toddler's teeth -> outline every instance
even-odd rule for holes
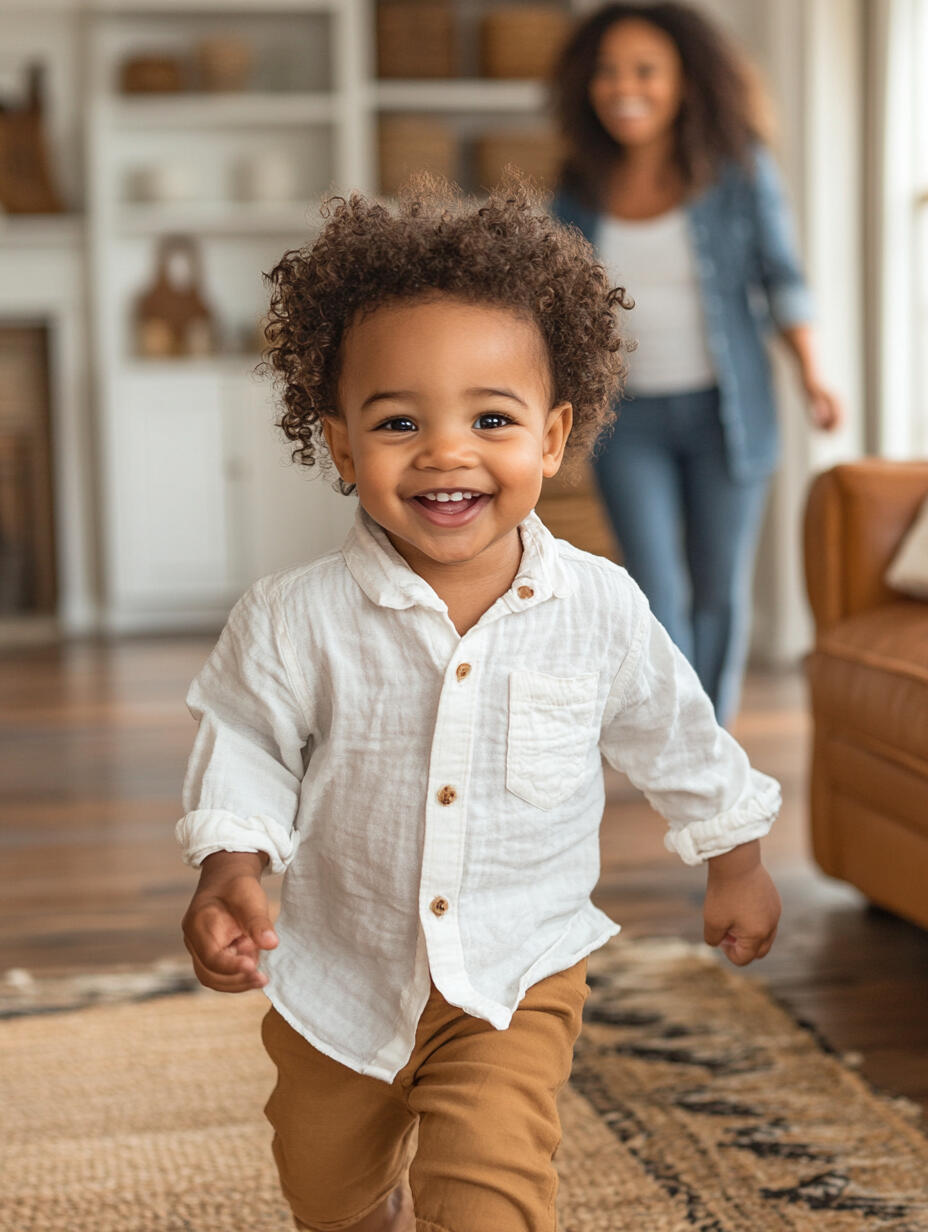
[[[418,499],[439,503],[460,503],[477,499],[481,494],[476,492],[459,490],[451,492],[444,491],[424,493],[420,495]]]

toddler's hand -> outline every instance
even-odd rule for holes
[[[254,853],[216,852],[203,861],[199,884],[182,922],[185,943],[193,961],[194,972],[202,984],[217,991],[237,993],[267,985],[267,976],[258,970],[257,963],[261,951],[276,948],[278,940],[270,920],[267,897],[261,885],[260,876],[268,857]]]
[[[742,966],[767,955],[774,941],[781,912],[779,895],[769,875],[760,861],[759,844],[755,842],[739,847],[725,855],[708,860],[709,870],[704,909],[704,939],[711,946],[719,946],[733,964]]]

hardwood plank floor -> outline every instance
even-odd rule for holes
[[[0,904],[0,973],[12,966],[46,972],[142,963],[184,955],[178,926],[197,875],[181,864],[173,836],[183,770],[194,727],[183,704],[185,688],[210,649],[211,638],[171,638],[33,647],[0,655],[0,832],[5,887]],[[752,675],[735,732],[758,767],[781,779],[785,809],[763,848],[784,900],[784,917],[776,944],[767,959],[744,970],[746,978],[763,980],[797,1017],[812,1023],[837,1051],[861,1053],[865,1075],[884,1089],[911,1097],[928,1110],[928,933],[872,907],[851,888],[821,876],[811,863],[805,825],[806,758],[809,726],[800,676]],[[602,837],[603,872],[595,900],[624,926],[626,936],[676,935],[700,941],[703,870],[685,867],[662,846],[664,824],[619,775],[609,771]]]

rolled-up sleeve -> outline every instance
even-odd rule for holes
[[[815,314],[814,301],[806,282],[799,258],[792,216],[779,172],[773,157],[764,146],[755,148],[753,185],[756,245],[761,278],[774,322],[781,329],[811,322]]]
[[[779,811],[782,796],[777,781],[752,768],[742,747],[716,722],[712,706],[692,668],[642,600],[636,639],[613,683],[604,716],[600,748],[609,763],[627,775],[669,824],[664,843],[688,864],[697,864],[767,834]]]
[[[287,662],[286,632],[273,617],[264,584],[259,582],[237,602],[212,654],[187,693],[187,706],[199,724],[184,783],[183,804],[186,814],[177,824],[175,832],[186,862],[197,867],[209,855],[220,850],[265,852],[275,873],[284,871],[296,852],[297,838],[294,826],[311,729],[305,698],[299,698],[293,683],[292,665]]]

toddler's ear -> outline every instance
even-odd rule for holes
[[[573,420],[573,409],[571,403],[565,402],[554,407],[548,412],[543,442],[543,475],[547,478],[554,476],[560,468]]]
[[[347,483],[355,483],[356,479],[354,463],[350,447],[347,425],[344,419],[339,416],[328,415],[323,418],[323,432],[330,455],[342,480]]]

